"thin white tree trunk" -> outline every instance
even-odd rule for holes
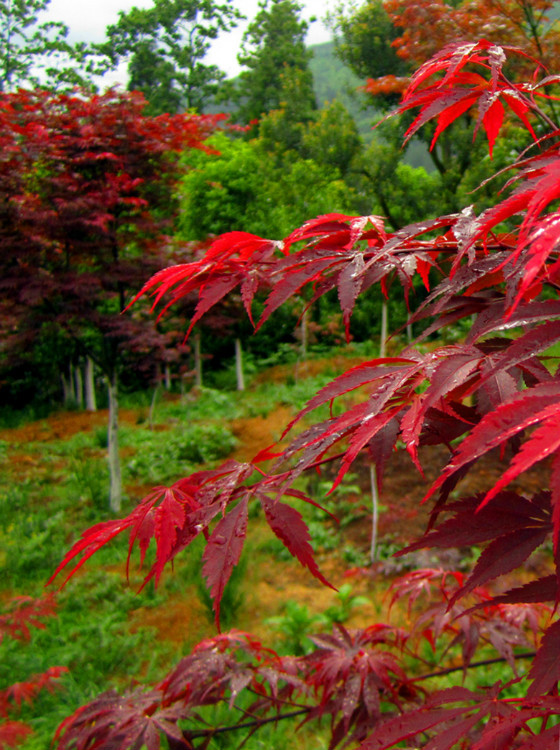
[[[374,563],[376,558],[377,536],[378,524],[379,502],[377,485],[376,468],[374,464],[370,464],[370,477],[372,506],[372,523],[370,549],[370,560],[372,564]]]
[[[63,402],[66,407],[72,400],[73,402],[73,397],[71,385],[71,381],[70,381],[65,377],[64,373],[61,373],[61,378],[63,393]]]
[[[407,344],[411,346],[413,339],[413,331],[412,324],[408,323],[406,327]]]
[[[236,369],[237,391],[244,391],[245,387],[243,367],[242,350],[242,346],[240,338],[235,338],[235,359]]]
[[[381,325],[380,342],[379,357],[386,357],[386,345],[388,334],[388,305],[386,301],[382,302],[381,319]]]
[[[87,356],[85,370],[85,389],[86,407],[87,411],[93,412],[97,411],[94,374],[94,364],[92,358]]]
[[[75,368],[74,373],[75,377],[75,381],[76,401],[79,407],[83,409],[83,402],[84,404],[83,395],[83,381],[81,368],[79,364]]]
[[[68,395],[71,402],[76,403],[77,399],[75,388],[74,370],[72,362],[70,362],[69,365]]]
[[[165,364],[164,371],[164,376],[165,388],[167,391],[171,390],[171,373],[170,364],[166,362]]]
[[[301,319],[301,351],[302,359],[305,361],[307,357],[308,341],[308,315],[309,311],[307,308],[303,313]]]
[[[161,386],[160,381],[157,381],[154,389],[150,405],[148,421],[149,429],[153,430],[154,423],[155,409],[157,400]]]
[[[116,372],[107,380],[108,387],[109,405],[108,444],[108,458],[110,477],[110,495],[109,500],[110,510],[114,513],[120,512],[122,500],[122,481],[118,442],[118,382]]]
[[[200,334],[196,333],[194,337],[194,349],[195,371],[195,385],[198,387],[202,387],[202,366],[201,349]]]

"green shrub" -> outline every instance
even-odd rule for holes
[[[162,432],[137,431],[135,442],[137,446],[137,453],[126,463],[129,476],[147,481],[164,483],[173,480],[193,469],[193,465],[210,463],[223,458],[230,454],[237,444],[236,438],[228,428],[218,424],[209,423],[205,424],[190,424]]]
[[[320,614],[312,613],[308,607],[293,600],[287,600],[284,606],[284,614],[265,620],[266,624],[270,625],[281,634],[281,645],[279,650],[291,655],[302,655],[311,651],[314,646],[308,636],[314,633],[320,631],[323,620]]]

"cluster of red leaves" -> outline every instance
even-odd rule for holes
[[[254,474],[254,464],[243,464],[232,460],[215,470],[197,472],[167,488],[155,488],[127,518],[100,522],[88,530],[71,549],[54,573],[49,583],[73,560],[81,555],[78,562],[68,575],[66,581],[95,552],[123,531],[130,529],[129,559],[135,544],[139,546],[141,566],[152,538],[156,544],[156,558],[145,578],[145,584],[153,578],[157,584],[166,564],[170,562],[200,534],[205,535],[207,546],[203,558],[203,570],[212,598],[215,602],[216,622],[219,626],[220,601],[233,567],[239,562],[247,530],[249,500],[258,500],[270,527],[294,557],[324,583],[329,585],[320,572],[314,559],[308,531],[300,513],[290,506],[277,500],[281,494],[313,502],[300,492],[288,487],[285,474],[265,478],[262,482],[252,485],[242,484]],[[219,517],[211,533],[208,527]]]
[[[73,228],[88,237],[92,228],[98,234],[110,234],[121,216],[130,218],[147,207],[146,183],[156,175],[163,155],[189,148],[205,148],[203,142],[224,116],[164,115],[154,118],[141,115],[145,102],[139,93],[123,94],[113,90],[98,96],[55,94],[41,89],[1,95],[0,100],[0,144],[2,155],[0,174],[2,185],[9,199],[3,209],[18,207],[20,222],[35,227],[35,239],[47,251],[63,253],[65,235]],[[51,228],[50,242],[40,230],[41,223]],[[12,194],[6,189],[11,181]]]
[[[116,345],[139,354],[164,348],[165,342],[154,327],[120,314],[132,291],[167,261],[164,234],[174,213],[170,201],[171,187],[178,176],[177,159],[170,156],[189,148],[206,149],[204,141],[223,119],[223,115],[201,116],[191,114],[144,116],[145,101],[140,94],[111,91],[99,96],[22,90],[0,95],[0,229],[3,251],[0,261],[0,329],[8,361],[34,342],[42,320],[54,324],[83,346],[91,339],[83,335],[84,329],[100,333],[114,345],[103,347],[105,359]],[[99,349],[91,352],[105,373],[115,365],[104,361]]]
[[[402,29],[402,35],[393,42],[399,56],[409,61],[416,67],[433,56],[449,43],[457,39],[475,41],[482,37],[498,43],[504,40],[530,55],[542,59],[545,64],[553,64],[558,51],[558,36],[549,29],[547,34],[538,37],[534,36],[534,29],[547,23],[555,4],[547,0],[472,0],[468,2],[450,3],[440,0],[422,0],[412,3],[405,0],[384,0],[383,4],[395,27]]]
[[[20,640],[29,640],[30,636],[30,627],[43,629],[45,626],[42,620],[46,617],[54,616],[55,612],[55,604],[52,596],[48,596],[39,600],[29,597],[17,597],[11,601],[9,610],[0,616],[0,643],[6,635],[12,638]]]
[[[14,683],[0,690],[0,750],[9,747],[17,747],[32,731],[28,724],[8,718],[23,702],[32,703],[37,693],[45,689],[52,691],[56,686],[56,681],[69,670],[64,667],[51,667],[44,672],[33,675],[24,681]],[[0,617],[0,641],[6,636],[19,640],[30,640],[30,628],[45,628],[42,619],[55,615],[55,606],[53,598],[49,596],[38,600],[27,597],[19,597],[11,601],[9,610]]]
[[[553,20],[554,3],[547,0],[471,0],[467,2],[451,3],[440,0],[423,0],[412,2],[405,0],[384,0],[383,8],[400,34],[392,43],[398,55],[409,63],[414,70],[449,44],[461,39],[465,42],[476,42],[482,37],[499,45],[506,39],[511,46],[526,53],[513,61],[517,73],[528,77],[532,71],[530,58],[537,58],[543,65],[553,67],[560,52],[560,34]],[[388,76],[368,80],[365,89],[372,95],[402,93],[408,81],[403,77]],[[546,27],[546,33],[539,32]]]
[[[331,730],[330,749],[347,742],[366,742],[362,747],[390,748],[396,740],[415,735],[420,722],[425,729],[453,723],[449,736],[459,737],[487,715],[494,716],[496,695],[520,679],[515,677],[509,684],[488,692],[463,691],[455,696],[444,690],[417,709],[426,694],[420,683],[427,678],[468,668],[479,641],[493,646],[515,671],[514,647],[533,648],[527,637],[527,620],[535,639],[542,633],[533,608],[488,604],[489,595],[483,588],[472,591],[473,607],[467,612],[447,608],[446,601],[456,593],[461,574],[425,569],[406,576],[393,584],[394,598],[409,597],[412,607],[420,594],[439,593],[438,601],[419,619],[413,632],[386,625],[372,625],[366,629],[350,631],[339,625],[332,632],[311,637],[316,650],[301,657],[282,657],[245,633],[234,631],[201,642],[160,682],[149,689],[137,689],[122,695],[108,691],[64,721],[57,733],[60,750],[83,750],[97,746],[139,747],[144,743],[149,750],[159,750],[164,736],[171,747],[205,747],[222,729],[208,725],[199,712],[203,706],[227,705],[236,717],[226,729],[253,732],[268,723],[298,717],[303,724],[318,720],[328,721]],[[462,666],[419,677],[409,677],[401,662],[401,656],[417,654],[417,639],[426,639],[435,654],[440,640],[450,648],[460,642],[465,660]],[[520,712],[527,702],[515,701],[510,714],[522,725],[528,717]],[[539,716],[550,715],[558,706],[558,699],[541,708]],[[460,709],[442,707],[458,700],[468,704]],[[387,704],[399,717],[387,718]],[[375,740],[367,739],[376,726]],[[485,661],[472,666],[486,666]]]
[[[327,462],[338,462],[335,487],[360,454],[376,464],[379,487],[388,459],[400,440],[421,471],[421,445],[447,445],[451,458],[426,497],[437,496],[428,533],[409,548],[485,546],[470,576],[443,576],[439,570],[413,573],[395,591],[399,598],[437,587],[441,601],[418,618],[414,636],[461,648],[462,669],[473,669],[475,650],[488,643],[512,669],[512,679],[477,691],[461,688],[418,690],[418,677],[408,677],[396,647],[407,649],[413,641],[393,630],[371,629],[353,635],[341,630],[316,640],[317,651],[303,661],[274,663],[271,688],[256,687],[253,670],[231,665],[212,685],[226,683],[235,696],[219,698],[235,705],[236,685],[250,686],[265,703],[251,705],[252,727],[260,726],[270,704],[276,710],[279,670],[291,701],[296,676],[316,701],[304,709],[310,717],[331,715],[332,747],[344,741],[363,741],[362,748],[380,750],[424,734],[426,749],[447,750],[453,748],[546,750],[558,739],[560,727],[546,724],[558,711],[560,624],[545,607],[560,600],[560,386],[558,372],[547,362],[547,352],[560,338],[558,219],[560,132],[535,104],[536,85],[512,84],[503,73],[504,61],[516,51],[484,41],[447,47],[417,73],[399,111],[421,107],[413,129],[436,117],[438,134],[471,106],[478,105],[478,120],[492,144],[502,124],[502,100],[530,128],[529,117],[539,118],[551,128],[537,155],[519,158],[511,194],[477,218],[471,209],[388,233],[380,217],[323,216],[306,223],[280,243],[237,232],[218,238],[198,261],[160,271],[140,292],[173,304],[185,294],[198,293],[197,320],[237,286],[249,313],[258,289],[268,292],[259,326],[285,301],[309,286],[311,301],[336,288],[346,328],[359,295],[374,284],[400,283],[407,299],[421,283],[428,294],[410,320],[430,321],[418,341],[466,318],[474,321],[465,342],[425,352],[410,346],[397,357],[371,360],[349,370],[317,393],[294,421],[352,392],[365,394],[340,413],[306,429],[281,452],[263,451],[248,464],[229,463],[213,471],[199,473],[153,493],[127,518],[93,526],[70,551],[56,573],[81,555],[78,565],[117,534],[129,528],[131,549],[137,542],[142,558],[152,538],[156,541],[155,560],[145,579],[159,578],[164,566],[201,533],[208,538],[203,569],[219,616],[220,596],[244,545],[250,500],[259,502],[272,529],[292,553],[321,581],[301,516],[279,499],[283,496],[312,500],[290,488],[298,476]],[[158,746],[157,727],[134,720],[134,732],[107,701],[86,707],[65,724],[60,747],[93,747],[103,732],[122,747]],[[513,458],[500,480],[485,493],[451,502],[460,480],[485,455],[497,448]],[[485,586],[525,564],[531,555],[551,538],[555,572],[494,596]],[[550,463],[550,481],[532,497],[505,488],[521,473],[541,462]],[[534,642],[537,650],[527,675],[517,676],[514,660]],[[157,688],[157,706],[168,708],[168,682]],[[193,720],[189,703],[170,720]],[[178,681],[189,692],[197,680]],[[219,640],[209,646],[212,659],[219,650]],[[134,707],[151,699],[134,697]],[[209,701],[219,699],[208,685]],[[297,662],[297,672],[282,673]],[[538,86],[557,83],[553,76]]]
[[[375,79],[368,79],[363,89],[373,96],[396,93],[401,94],[406,90],[409,84],[409,78],[389,74]]]

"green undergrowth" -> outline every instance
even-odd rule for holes
[[[126,579],[124,566],[129,540],[123,536],[100,550],[57,595],[58,615],[45,621],[45,628],[33,630],[29,643],[5,638],[0,645],[0,689],[55,665],[69,668],[55,692],[42,691],[31,705],[24,704],[14,718],[30,723],[35,733],[21,746],[26,750],[48,748],[57,725],[75,709],[105,690],[158,680],[182,656],[182,650],[159,638],[155,628],[142,625],[135,613],[157,610],[163,620],[177,598],[194,597],[206,623],[206,636],[214,632],[211,605],[201,577],[202,544],[180,559],[173,571],[166,572],[156,592],[151,583],[142,590],[137,555],[132,555],[130,583]],[[8,439],[0,442],[0,601],[5,602],[16,596],[42,597],[45,584],[67,551],[87,527],[109,519],[108,505],[107,431],[102,426],[61,439],[13,446]],[[191,472],[218,465],[238,446],[233,423],[238,419],[265,416],[279,407],[287,407],[294,415],[334,375],[332,371],[317,376],[280,383],[263,382],[240,393],[203,388],[175,398],[149,393],[122,398],[122,406],[137,409],[137,424],[121,423],[119,437],[125,485],[147,487],[171,482]],[[323,512],[302,504],[300,509],[310,526],[313,543],[319,554],[343,551],[356,562],[365,562],[361,552],[341,543],[340,529],[350,519],[366,512],[355,498],[359,490],[351,474],[334,495],[325,501],[326,487],[316,482],[303,488],[343,519],[338,527]],[[271,551],[281,565],[288,555],[271,531],[266,542],[252,545],[223,595],[224,627],[238,627],[246,614],[251,576],[244,574],[243,565],[258,569],[259,560],[270,560]],[[253,736],[247,748],[268,747],[272,737],[277,748],[292,746],[294,727],[269,727]],[[125,497],[122,514],[129,513],[141,497],[135,493]],[[322,747],[321,735],[305,734],[307,747]],[[285,637],[279,630],[275,646],[285,650]],[[328,418],[327,405],[315,417]],[[224,737],[214,747],[230,747]],[[26,462],[16,463],[17,456],[25,454]],[[280,608],[279,618],[291,616]],[[340,600],[338,608],[350,605]],[[186,634],[184,649],[191,636]]]

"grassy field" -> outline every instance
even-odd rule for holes
[[[0,689],[56,665],[69,668],[55,693],[41,692],[31,706],[24,703],[15,717],[33,726],[34,733],[21,747],[25,750],[47,749],[58,724],[79,706],[104,691],[157,681],[192,645],[215,632],[210,602],[200,572],[201,546],[195,547],[165,574],[157,591],[152,584],[140,591],[141,575],[133,563],[129,582],[125,576],[126,537],[101,550],[57,595],[58,616],[45,621],[45,628],[33,630],[29,641],[3,640],[0,644]],[[370,517],[366,468],[357,466],[333,495],[325,496],[330,487],[328,476],[301,480],[301,487],[339,517],[338,526],[321,511],[301,504],[300,510],[305,514],[322,571],[338,586],[338,593],[321,586],[296,564],[258,516],[254,514],[244,556],[227,589],[223,605],[224,625],[252,632],[283,653],[303,653],[311,647],[308,635],[338,622],[360,627],[387,618],[385,591],[394,576],[419,560],[393,562],[389,558],[407,536],[423,530],[425,517],[418,508],[425,484],[400,462],[387,474],[376,575],[368,567]],[[105,413],[64,412],[0,432],[0,613],[15,596],[42,596],[46,582],[64,553],[85,529],[108,518]],[[231,456],[244,460],[279,438],[286,423],[323,384],[355,361],[351,350],[343,356],[309,364],[306,370],[278,366],[257,377],[245,393],[202,389],[183,396],[161,393],[154,402],[151,392],[123,399],[120,442],[126,492],[124,515],[155,485],[165,484]],[[247,748],[292,747],[294,725],[264,729],[249,741]],[[304,746],[312,750],[326,747],[322,731],[307,729]],[[409,622],[405,605],[393,607],[392,620],[405,628]],[[479,550],[470,550],[452,563],[467,568]],[[235,747],[238,739],[216,739],[213,747]],[[437,664],[440,655],[425,653],[426,664]],[[420,561],[423,565],[435,563],[428,557]]]
[[[195,549],[165,576],[156,592],[151,584],[139,593],[140,575],[135,568],[128,583],[123,569],[128,539],[122,538],[100,552],[56,596],[59,616],[45,621],[46,629],[34,630],[28,643],[5,638],[0,645],[0,688],[56,665],[69,668],[56,693],[42,692],[31,705],[24,704],[16,717],[32,726],[35,734],[22,746],[28,750],[48,747],[57,725],[77,707],[106,689],[130,687],[135,681],[155,681],[195,643],[214,632],[210,602],[200,574],[201,549]],[[0,600],[6,605],[15,596],[42,596],[45,583],[65,552],[86,528],[107,518],[106,415],[68,412],[0,431]],[[231,456],[244,459],[279,437],[286,422],[334,373],[333,367],[309,367],[310,375],[271,369],[269,380],[261,379],[243,393],[204,389],[181,398],[161,393],[153,406],[151,392],[123,399],[120,439],[126,494],[124,514],[153,486],[166,483]],[[309,648],[307,636],[335,606],[346,619],[359,609],[371,616],[376,608],[347,586],[340,596],[316,586],[314,579],[304,577],[276,538],[255,518],[246,553],[226,592],[224,626],[260,632],[285,651]],[[341,532],[318,511],[306,512],[317,550],[337,577],[348,566],[365,562],[364,552],[351,544],[341,544]],[[350,480],[331,503],[353,518],[357,488]],[[254,740],[255,747],[266,746],[266,732]],[[327,487],[316,483],[312,491],[324,496]]]

